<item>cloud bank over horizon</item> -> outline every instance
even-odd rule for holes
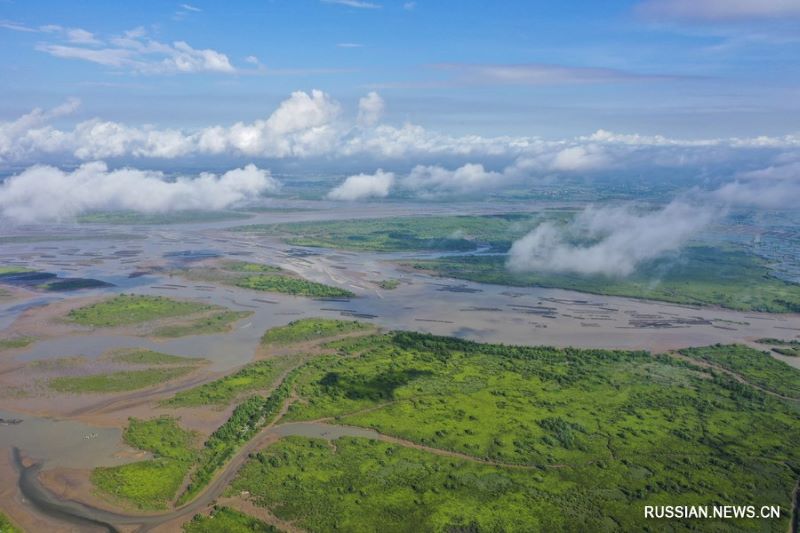
[[[39,162],[46,157],[67,161],[86,161],[109,158],[168,160],[197,157],[288,159],[343,159],[361,157],[390,161],[405,161],[411,159],[459,159],[480,158],[525,159],[530,169],[564,172],[575,172],[634,165],[677,167],[718,161],[747,150],[783,150],[800,148],[800,135],[719,139],[675,139],[656,135],[622,134],[600,129],[589,135],[560,139],[546,139],[534,136],[505,136],[455,135],[434,131],[410,122],[395,126],[381,122],[386,105],[382,97],[374,91],[359,99],[356,116],[348,116],[339,102],[323,91],[295,91],[267,117],[226,126],[212,125],[193,130],[162,128],[152,125],[134,125],[94,118],[78,122],[69,129],[52,125],[56,119],[63,121],[78,108],[79,102],[73,99],[51,110],[36,109],[16,119],[0,123],[0,166]]]
[[[354,114],[348,115],[345,107],[322,90],[292,92],[268,117],[226,126],[214,125],[190,131],[149,126],[134,126],[95,118],[78,122],[71,127],[56,127],[80,107],[75,99],[48,110],[36,109],[12,121],[0,122],[0,169],[33,165],[0,183],[0,208],[5,216],[20,220],[44,220],[68,217],[87,209],[173,209],[225,207],[264,192],[277,191],[277,181],[267,172],[249,163],[238,177],[209,178],[209,174],[169,181],[160,172],[133,170],[132,159],[156,163],[203,156],[233,159],[356,161],[359,169],[327,194],[330,200],[361,201],[398,196],[432,199],[502,192],[505,188],[557,182],[561,178],[624,174],[643,175],[675,171],[714,178],[698,192],[696,200],[719,206],[783,209],[800,205],[800,135],[718,139],[676,139],[657,135],[623,134],[600,129],[589,135],[570,138],[452,136],[409,123],[398,126],[381,122],[387,104],[377,92],[370,92],[359,100]],[[568,257],[552,232],[528,238],[529,249],[546,245]],[[162,202],[136,204],[142,186],[164,193]],[[77,171],[64,171],[57,167],[75,162],[83,164]],[[409,170],[382,170],[398,164]],[[42,161],[60,161],[52,166],[42,166]]]

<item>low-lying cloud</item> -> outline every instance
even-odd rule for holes
[[[712,221],[717,214],[716,209],[699,207],[680,200],[676,200],[660,210],[640,212],[629,206],[623,207],[588,208],[566,225],[545,222],[513,244],[510,250],[507,265],[510,270],[518,272],[542,271],[551,272],[570,272],[587,275],[628,276],[642,263],[678,250]]]
[[[486,170],[482,164],[469,163],[452,170],[447,169],[440,166],[429,166],[417,165],[403,181],[403,187],[425,195],[431,195],[453,193],[470,193],[495,187],[502,178],[502,174]]]
[[[39,165],[31,167],[0,184],[0,214],[15,221],[24,223],[70,219],[84,212],[98,210],[129,210],[148,213],[193,209],[214,210],[224,209],[278,189],[280,185],[267,171],[252,164],[217,175],[203,172],[198,177],[182,177],[172,180],[168,179],[160,172],[125,168],[110,170],[103,161],[85,163],[71,173],[52,166]]]
[[[361,174],[350,176],[340,185],[329,192],[327,196],[329,199],[345,201],[353,201],[371,198],[384,198],[388,196],[395,180],[394,173],[388,172],[379,169],[373,174]]]
[[[723,185],[711,193],[713,200],[734,207],[751,207],[767,209],[796,209],[800,204],[800,162],[795,162],[773,165],[762,169],[739,173],[734,181]]]
[[[751,207],[767,209],[796,209],[800,204],[800,182],[792,181],[779,181],[767,183],[751,181],[741,181],[737,180],[722,186],[712,193],[717,200],[727,205],[745,207]]]

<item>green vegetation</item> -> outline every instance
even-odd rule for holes
[[[191,475],[189,485],[179,499],[179,503],[187,502],[202,490],[213,477],[217,470],[221,467],[234,455],[238,448],[255,436],[259,430],[273,421],[288,397],[297,371],[292,371],[275,389],[267,398],[256,395],[249,398],[237,406],[228,420],[213,433],[206,441],[196,467]]]
[[[91,480],[99,490],[143,509],[163,509],[173,500],[197,454],[196,443],[197,437],[195,433],[182,429],[174,418],[162,417],[156,419],[142,420],[131,418],[123,436],[126,442],[132,446],[153,453],[154,459],[113,467],[96,468],[92,473]]]
[[[281,272],[284,270],[279,267],[271,265],[240,261],[228,261],[221,264],[222,269],[232,272],[253,273],[270,273]]]
[[[399,285],[399,280],[393,279],[386,279],[388,280],[383,280],[379,283],[379,287],[382,289],[387,290],[391,290],[396,289]]]
[[[0,513],[0,533],[20,533],[20,530],[14,526],[6,516],[2,513]]]
[[[66,376],[54,378],[49,381],[49,387],[57,391],[67,393],[104,393],[130,391],[154,386],[184,375],[195,369],[191,367],[172,367],[170,368],[153,368],[141,370],[96,374],[81,376]]]
[[[37,285],[38,289],[52,292],[77,290],[86,289],[108,287],[114,286],[113,284],[96,279],[84,278],[68,278],[66,279],[58,279],[43,284]]]
[[[252,311],[241,311],[223,310],[211,314],[198,319],[187,324],[180,324],[160,327],[153,331],[153,336],[160,337],[178,337],[190,335],[196,335],[220,333],[229,331],[234,323],[241,319],[252,315]]]
[[[772,338],[764,338],[756,340],[757,343],[768,345],[771,345],[773,351],[785,356],[800,357],[800,340],[793,339],[791,340],[787,340]]]
[[[254,436],[261,428],[272,422],[290,393],[294,374],[290,374],[268,397],[252,396],[237,406],[227,421],[210,435],[200,450],[193,445],[197,435],[179,427],[175,418],[165,417],[144,421],[132,418],[124,437],[130,445],[155,453],[156,459],[110,468],[98,468],[93,471],[92,480],[99,489],[143,508],[162,508],[174,498],[188,472],[193,467],[190,477],[190,482],[178,499],[178,503],[185,503],[201,491],[212,478],[216,471],[228,461],[240,447]]]
[[[258,504],[269,507],[279,518],[292,521],[305,530],[317,532],[354,531],[408,532],[555,531],[609,531],[613,523],[571,514],[565,516],[556,497],[550,502],[540,488],[544,475],[538,472],[503,470],[458,459],[439,457],[425,452],[366,439],[344,438],[337,439],[335,453],[326,441],[291,436],[259,453],[243,467],[232,486],[233,490],[249,490]],[[579,509],[583,508],[577,495],[563,494]],[[563,486],[577,485],[566,480]]]
[[[0,351],[23,348],[28,346],[37,340],[34,337],[22,336],[19,337],[13,337],[4,339],[0,339]]]
[[[204,362],[206,359],[198,358],[192,358],[172,355],[145,349],[124,349],[117,350],[110,354],[110,360],[117,363],[122,363],[142,365],[179,365],[194,364]]]
[[[245,514],[223,506],[224,507],[215,508],[209,516],[199,514],[194,516],[192,520],[184,525],[183,529],[185,533],[278,533],[279,530],[257,519]]]
[[[277,376],[278,370],[276,363],[270,360],[265,360],[250,364],[235,373],[216,380],[178,393],[168,400],[164,401],[163,405],[171,407],[193,407],[207,405],[223,406],[228,405],[242,394],[269,387],[274,381]]]
[[[239,212],[225,211],[204,211],[189,210],[164,213],[143,213],[132,211],[99,212],[82,215],[78,217],[78,222],[83,223],[142,225],[151,225],[208,222],[250,218],[248,214]]]
[[[72,310],[68,313],[67,318],[73,322],[81,325],[97,327],[111,327],[135,324],[163,318],[183,316],[208,311],[221,309],[217,306],[188,301],[180,301],[160,296],[135,295],[121,294],[112,298],[93,304]]]
[[[770,356],[768,352],[764,352],[741,345],[718,345],[699,348],[691,348],[683,349],[680,353],[690,357],[702,360],[729,371],[750,383],[763,389],[788,397],[800,399],[800,372],[785,363]]]
[[[531,230],[546,216],[550,218],[563,217],[566,212],[553,211],[540,215],[527,213],[480,216],[424,216],[289,223],[269,225],[252,225],[233,228],[238,231],[280,236],[291,245],[385,252],[425,250],[446,250],[465,251],[474,250],[480,244],[488,245],[494,249],[507,250],[513,241]]]
[[[755,341],[760,344],[772,345],[781,346],[800,346],[800,340],[792,339],[793,340],[788,340],[773,338],[762,338]]]
[[[800,286],[771,277],[765,260],[740,249],[726,249],[707,246],[692,246],[683,250],[678,258],[672,257],[657,259],[641,265],[633,275],[621,279],[598,275],[590,276],[564,272],[546,272],[514,273],[506,268],[504,256],[460,256],[410,263],[414,268],[430,271],[441,276],[486,283],[514,286],[534,286],[567,289],[596,294],[639,298],[695,305],[717,305],[731,309],[770,312],[800,312]]]
[[[31,269],[26,267],[14,266],[0,266],[0,277],[4,276],[8,276],[16,274],[33,272],[35,271]]]
[[[800,371],[779,364],[785,378],[774,373],[773,361],[756,351],[761,360],[753,367],[740,347],[714,347],[686,353],[735,369],[744,381],[683,358],[639,352],[492,345],[406,332],[394,333],[342,339],[328,344],[337,354],[316,358],[298,371],[294,387],[299,398],[287,412],[287,420],[313,420],[332,417],[337,424],[367,427],[426,446],[418,450],[399,444],[346,437],[330,444],[300,437],[283,440],[249,460],[232,487],[249,491],[280,518],[312,531],[528,531],[629,531],[653,528],[643,517],[643,505],[682,505],[737,501],[783,506],[780,521],[703,521],[705,531],[786,531],[790,514],[791,496],[800,466],[800,417],[796,403],[763,392],[757,387],[784,392],[794,390]],[[673,519],[669,526],[678,531],[698,527],[696,522]]]
[[[86,364],[88,360],[85,356],[69,356],[52,359],[42,359],[33,361],[28,365],[32,368],[46,371],[80,367]]]
[[[280,293],[301,296],[321,298],[328,298],[351,297],[356,296],[350,291],[332,286],[306,280],[277,266],[239,261],[224,261],[215,266],[205,266],[181,271],[182,275],[194,280],[220,283],[253,290]]]
[[[262,344],[286,344],[321,339],[358,331],[365,331],[373,328],[373,326],[361,322],[319,318],[309,318],[293,321],[286,325],[269,329],[262,337]]]
[[[284,275],[272,274],[261,274],[246,277],[236,280],[235,285],[242,288],[301,296],[321,298],[340,297],[352,297],[356,295],[348,290],[319,283]]]

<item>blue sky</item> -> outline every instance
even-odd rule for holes
[[[370,0],[142,1],[134,3],[99,1],[0,0],[0,214],[18,221],[65,220],[82,211],[122,207],[145,211],[196,208],[218,209],[278,193],[296,177],[312,175],[330,180],[329,200],[343,202],[409,198],[426,199],[476,197],[584,181],[672,191],[716,210],[736,206],[776,209],[800,206],[800,0],[640,0],[549,2],[517,1]],[[140,191],[157,191],[158,203]]]
[[[687,0],[538,2],[528,1],[327,1],[314,0],[168,3],[163,1],[137,1],[135,9],[124,9],[121,2],[0,0],[0,120],[10,120],[36,107],[49,108],[75,96],[82,104],[69,120],[93,118],[188,129],[267,117],[292,91],[321,89],[354,114],[359,97],[374,89],[385,100],[385,121],[396,124],[408,121],[455,135],[526,135],[550,138],[590,134],[597,130],[694,138],[791,134],[800,130],[800,2],[789,0]],[[173,46],[181,41],[193,51],[211,50],[225,58],[223,64],[164,65],[165,54],[135,52],[134,46]]]

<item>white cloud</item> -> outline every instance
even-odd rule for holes
[[[166,52],[167,57],[163,59],[160,66],[153,69],[154,72],[164,71],[169,72],[173,71],[182,72],[211,72],[232,73],[236,70],[231,64],[227,56],[224,54],[211,49],[194,49],[184,41],[178,41],[173,44],[173,49]]]
[[[120,67],[132,65],[135,63],[132,58],[134,54],[130,50],[105,48],[101,49],[85,48],[65,45],[49,44],[40,44],[35,48],[38,50],[59,58],[84,60],[106,66],[115,67]]]
[[[98,44],[99,42],[94,36],[91,32],[78,28],[67,30],[67,38],[69,42],[80,44]]]
[[[657,258],[680,249],[700,230],[709,224],[717,214],[712,208],[694,206],[677,199],[662,209],[655,211],[639,212],[630,207],[588,208],[566,226],[545,222],[513,244],[510,250],[507,265],[510,270],[518,272],[544,271],[549,272],[572,272],[587,275],[626,276],[632,274],[638,265],[645,261]],[[589,241],[589,244],[575,244],[576,241]]]
[[[324,127],[340,113],[340,105],[323,92],[318,90],[313,90],[310,94],[302,91],[293,92],[289,99],[283,101],[266,122],[266,128],[277,133],[290,133],[317,127]]]
[[[187,11],[196,12],[202,12],[202,9],[199,8],[195,6],[185,3],[184,3],[180,5],[180,7]]]
[[[636,7],[641,14],[654,19],[661,19],[666,18],[709,21],[723,21],[727,20],[769,18],[796,17],[800,16],[800,3],[796,0],[647,0]]]
[[[344,6],[361,9],[377,9],[381,7],[380,5],[374,3],[361,0],[320,0],[324,3],[342,5]]]
[[[784,164],[771,166],[758,170],[740,173],[734,181],[723,185],[711,193],[711,197],[715,200],[731,206],[743,206],[770,209],[797,209],[800,204],[800,160]]]
[[[657,135],[621,134],[600,130],[588,136],[550,140],[527,136],[509,136],[449,135],[409,123],[396,126],[380,122],[384,101],[373,92],[360,99],[357,116],[346,116],[338,102],[322,91],[294,92],[268,117],[229,125],[214,125],[192,130],[161,128],[151,125],[133,125],[93,118],[62,129],[53,126],[52,121],[76,108],[75,101],[51,111],[36,110],[15,120],[0,123],[0,163],[33,163],[50,154],[81,160],[105,158],[156,158],[167,159],[207,155],[236,157],[293,158],[333,157],[342,159],[363,157],[409,162],[433,159],[457,166],[467,162],[480,163],[489,159],[508,166],[500,173],[505,180],[565,173],[580,173],[608,169],[709,167],[739,161],[750,151],[760,154],[794,153],[800,146],[800,136],[711,139],[673,139]],[[447,173],[436,171],[425,180],[433,185],[440,181],[439,190],[459,191],[453,180],[443,178]],[[478,183],[482,181],[465,178],[464,183]]]
[[[166,44],[147,38],[145,30],[137,28],[104,42],[90,32],[79,28],[67,29],[51,25],[42,27],[40,31],[64,36],[66,43],[45,42],[37,44],[36,49],[58,58],[82,60],[117,69],[123,69],[144,74],[195,73],[204,72],[232,74],[238,72],[224,53],[211,49],[197,49],[182,41]]]
[[[26,114],[12,121],[0,123],[0,160],[23,158],[30,152],[52,151],[47,146],[48,140],[41,137],[53,137],[64,136],[62,132],[57,133],[47,125],[52,119],[71,114],[81,105],[79,99],[69,99],[64,103],[50,110],[44,110],[37,108]]]
[[[2,20],[0,23],[0,28],[8,29],[15,31],[31,33],[37,33],[41,30],[27,26],[23,24],[12,21]]]
[[[365,96],[360,98],[359,103],[357,121],[359,125],[366,127],[371,127],[376,125],[382,116],[385,108],[385,102],[376,92],[372,91]]]
[[[373,174],[361,174],[350,176],[340,185],[335,188],[328,193],[327,197],[334,200],[355,201],[370,198],[384,198],[388,196],[395,180],[394,174],[390,172],[385,172],[380,168]]]
[[[553,170],[573,171],[592,170],[605,166],[610,162],[604,150],[596,145],[590,144],[585,146],[576,146],[564,149],[555,154],[551,164]]]
[[[741,173],[740,177],[744,179],[753,180],[792,180],[800,182],[800,161],[796,161],[783,164],[770,166],[762,169]]]
[[[282,102],[276,110],[265,120],[258,120],[250,124],[239,122],[229,128],[214,127],[201,130],[197,136],[200,148],[211,149],[212,153],[228,152],[271,157],[307,157],[326,154],[332,152],[339,136],[335,122],[341,111],[341,106],[322,91],[314,90],[309,93],[298,91]]]
[[[454,170],[450,170],[439,166],[430,166],[416,165],[402,183],[404,187],[422,194],[465,193],[471,193],[496,187],[503,178],[502,174],[495,172],[488,171],[480,164],[468,163]]]
[[[797,209],[800,204],[800,181],[779,180],[766,183],[762,183],[755,181],[741,181],[737,180],[722,186],[712,193],[713,197],[726,204],[734,206],[745,206],[769,209]]]
[[[83,212],[95,210],[131,210],[148,213],[192,209],[219,210],[279,189],[279,184],[268,172],[251,164],[219,175],[204,172],[195,178],[183,177],[169,181],[162,173],[128,168],[109,170],[105,163],[98,161],[84,164],[70,173],[52,166],[36,165],[10,178],[0,185],[0,214],[19,222],[28,222],[69,219]]]
[[[608,68],[584,67],[534,63],[524,64],[482,64],[444,63],[433,66],[437,69],[454,72],[457,78],[440,83],[446,86],[455,86],[467,84],[516,85],[549,85],[611,83],[667,78],[669,76],[643,74]]]
[[[722,143],[722,139],[702,139],[696,140],[674,139],[659,135],[622,134],[600,129],[589,136],[579,137],[581,140],[600,143],[621,144],[635,146],[714,146]]]

